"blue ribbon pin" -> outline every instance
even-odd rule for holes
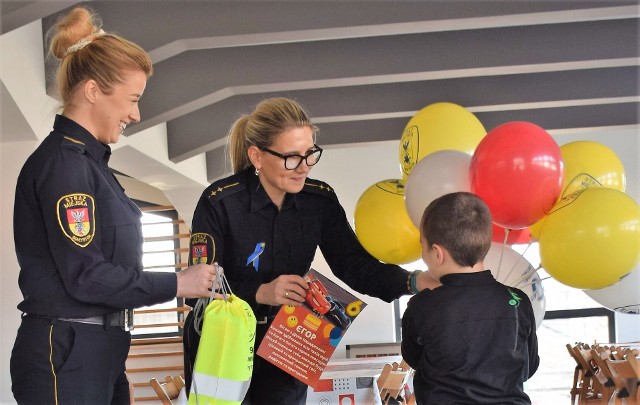
[[[258,244],[257,242],[254,252],[248,257],[246,265],[249,265],[249,263],[252,263],[256,271],[258,271],[259,263],[259,257],[263,252],[265,247],[265,243],[263,242],[259,242]]]

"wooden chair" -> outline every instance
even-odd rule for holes
[[[407,399],[405,394],[404,396],[404,387],[412,371],[404,360],[399,364],[394,362],[393,364],[385,364],[377,381],[378,389],[382,403],[386,405],[393,399],[397,400],[400,404],[407,405]]]
[[[615,394],[615,385],[610,371],[606,362],[607,359],[612,359],[610,349],[601,350],[596,348],[591,348],[592,360],[596,367],[596,376],[602,384],[603,388],[603,397],[609,398],[609,403],[614,405],[621,404],[618,397]]]
[[[606,362],[611,374],[614,383],[616,387],[615,395],[622,400],[622,403],[628,405],[638,405],[638,386],[640,383],[640,378],[633,365],[632,365],[636,357],[631,354],[627,357],[635,357],[630,361],[626,358],[623,360],[617,360],[607,359]]]
[[[613,358],[617,360],[624,360],[625,356],[627,353],[631,353],[636,356],[638,355],[638,349],[633,349],[627,346],[612,346],[611,349]]]
[[[578,363],[583,370],[582,380],[579,387],[578,396],[578,404],[593,403],[607,404],[611,393],[610,388],[605,386],[606,380],[602,375],[597,375],[598,370],[593,361],[591,351],[592,350],[588,345],[578,344],[572,347],[573,352]]]
[[[573,381],[572,385],[570,389],[571,400],[571,404],[573,405],[575,404],[581,389],[581,385],[583,381],[584,375],[584,369],[577,358],[572,345],[567,342],[566,347],[571,358],[573,358],[576,363],[575,369],[574,370]]]
[[[184,377],[181,373],[180,375],[172,376],[168,376],[166,377],[166,381],[169,382],[169,378],[171,378],[178,388],[180,390],[185,387],[186,383],[185,382]]]
[[[637,350],[634,352],[628,353],[625,358],[631,367],[634,371],[636,376],[636,387],[637,391],[636,395],[638,403],[640,403],[640,360],[638,360]]]
[[[180,375],[175,376],[169,376],[165,377],[165,381],[160,382],[155,378],[150,379],[150,384],[158,396],[163,405],[172,405],[174,399],[177,399],[179,395],[182,388],[184,388],[185,384],[183,377]]]
[[[627,354],[625,358],[630,365],[631,367],[634,371],[636,375],[636,377],[640,379],[640,361],[637,357],[637,353],[632,352]]]

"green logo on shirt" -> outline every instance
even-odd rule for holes
[[[509,289],[508,290],[512,298],[508,301],[509,305],[511,305],[517,307],[519,306],[521,299],[518,295]]]

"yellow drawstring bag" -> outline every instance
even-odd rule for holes
[[[215,299],[208,304],[204,312],[202,330],[193,372],[192,382],[188,404],[193,405],[223,405],[240,404],[245,396],[250,384],[253,367],[254,345],[255,341],[256,319],[250,306],[243,300],[231,293],[225,278],[221,275],[221,286],[226,299]]]

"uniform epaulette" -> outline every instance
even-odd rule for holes
[[[209,199],[210,202],[215,202],[245,189],[246,185],[244,181],[236,175],[213,183],[207,188],[205,192],[205,196]]]
[[[337,200],[337,196],[334,190],[331,186],[324,182],[319,180],[306,178],[305,183],[302,191],[316,194],[324,196],[333,199]]]
[[[84,154],[86,147],[86,146],[84,142],[68,136],[64,136],[61,146],[67,149],[70,149],[79,151]]]

